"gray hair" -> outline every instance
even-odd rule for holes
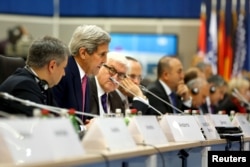
[[[105,31],[99,27],[95,25],[81,25],[83,26],[78,26],[75,30],[69,43],[69,48],[72,55],[75,56],[78,52],[81,47],[85,48],[88,53],[89,54],[93,54],[97,49],[99,45],[103,44],[110,43],[111,39],[110,35]]]
[[[108,52],[107,55],[107,63],[110,61],[115,61],[125,65],[128,70],[128,61],[126,57],[126,56],[121,53],[115,52]]]
[[[212,65],[209,64],[204,62],[200,62],[198,63],[197,63],[196,67],[202,71],[203,73],[205,69],[205,68]]]
[[[211,77],[207,79],[208,83],[210,83],[217,87],[223,86],[228,84],[226,82],[220,75],[212,75]]]
[[[68,56],[69,52],[67,45],[63,43],[63,42],[56,38],[48,36],[45,36],[45,37],[33,41],[29,49],[29,52],[27,58],[26,64],[31,67],[40,68],[44,67],[47,64],[52,60],[55,60],[57,64],[59,64],[65,60]]]
[[[194,79],[193,79],[189,81],[188,80],[187,86],[189,89],[200,88],[205,84],[208,82],[204,79],[202,78],[196,78]]]

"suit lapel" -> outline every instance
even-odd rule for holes
[[[82,112],[82,93],[80,74],[75,60],[73,56],[70,56],[68,62],[69,65],[72,78],[71,79],[73,83],[72,82],[73,89],[75,96],[73,97],[77,98],[74,100],[77,102],[77,106]]]
[[[99,112],[99,107],[98,94],[97,89],[96,82],[94,77],[89,77],[88,88],[89,92],[88,90],[89,94],[89,100],[88,100],[90,105],[89,107],[89,111],[93,114],[97,114],[97,115],[101,114]]]

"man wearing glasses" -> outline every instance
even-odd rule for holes
[[[114,90],[118,88],[119,85],[111,80],[111,76],[116,82],[120,82],[126,78],[126,73],[128,68],[127,66],[127,62],[126,58],[122,55],[117,53],[111,52],[107,54],[107,62],[101,66],[99,73],[94,77],[90,77],[89,79],[90,91],[90,111],[92,114],[96,114],[102,116],[106,114],[114,113],[117,108],[123,109],[124,107],[120,100],[119,102],[118,100],[119,96]]]
[[[121,82],[121,86],[115,91],[119,94],[120,98],[119,99],[124,105],[125,109],[129,109],[134,108],[138,110],[136,111],[141,111],[143,112],[148,109],[148,101],[146,97],[141,90],[140,87],[139,88],[142,78],[142,66],[140,62],[134,58],[132,57],[127,56],[126,58],[128,62],[128,68],[129,66],[127,73],[127,78],[126,78]],[[143,100],[145,102],[140,102]]]

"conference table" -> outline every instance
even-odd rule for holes
[[[183,162],[185,159],[185,166],[192,167],[207,167],[207,154],[208,150],[219,150],[224,151],[228,140],[222,139],[218,139],[214,140],[210,140],[189,142],[170,142],[166,144],[154,146],[150,145],[144,145],[146,146],[138,145],[135,149],[116,151],[109,151],[95,152],[86,152],[83,156],[66,159],[66,158],[52,161],[35,163],[23,164],[17,166],[24,167],[39,167],[37,166],[56,167],[71,166],[78,167],[82,166],[87,167],[140,167],[146,166],[147,167],[152,167],[156,166],[158,167],[165,166],[169,167],[173,166],[174,167],[183,166]],[[244,137],[244,150],[249,151],[249,147],[250,137]],[[236,140],[236,142],[232,142],[231,150],[239,150],[239,144]],[[0,167],[9,167],[16,166],[13,164],[4,164],[0,163]],[[180,158],[183,155],[180,153],[189,154],[186,158],[184,154],[184,159]]]

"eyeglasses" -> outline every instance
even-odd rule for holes
[[[126,78],[126,74],[124,73],[117,72],[117,70],[113,67],[111,67],[105,64],[103,64],[104,67],[108,69],[110,75],[113,76],[117,74],[119,80],[124,80],[122,79]]]
[[[128,77],[130,77],[132,79],[136,79],[140,81],[142,81],[142,79],[143,79],[141,75],[129,74]]]

